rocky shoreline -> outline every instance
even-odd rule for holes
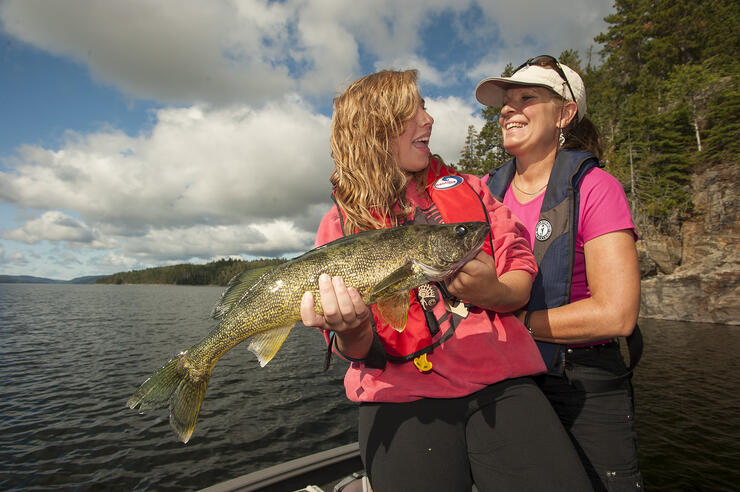
[[[640,230],[640,239],[637,244],[642,275],[640,316],[647,318],[740,325],[740,225],[738,221],[738,184],[740,180],[738,165],[733,164],[710,167],[692,179],[693,198],[696,219],[683,223],[680,231],[673,235],[660,234],[653,230]]]

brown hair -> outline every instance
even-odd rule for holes
[[[335,164],[330,180],[334,188],[335,199],[345,213],[344,232],[348,234],[359,231],[386,227],[389,220],[392,226],[398,225],[398,218],[407,215],[410,210],[403,198],[408,179],[406,175],[398,165],[392,151],[392,140],[402,133],[407,122],[413,118],[421,101],[417,86],[417,70],[395,71],[384,70],[363,77],[350,84],[343,93],[334,98],[330,141],[332,158]]]
[[[603,151],[602,139],[595,125],[585,116],[578,122],[576,115],[563,131],[565,141],[563,148],[588,151],[592,153],[599,159],[601,159]]]

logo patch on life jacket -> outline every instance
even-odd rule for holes
[[[536,240],[541,241],[545,241],[551,237],[552,231],[552,226],[550,222],[545,219],[540,219],[536,225],[535,236]]]
[[[429,283],[420,285],[418,288],[417,293],[417,297],[422,307],[426,311],[431,311],[438,302],[439,301],[439,297],[436,290]]]
[[[433,186],[436,190],[445,190],[453,188],[457,186],[463,182],[463,178],[459,176],[446,176],[438,179]]]

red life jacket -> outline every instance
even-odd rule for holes
[[[447,309],[443,301],[454,302],[445,291],[440,290],[440,286],[434,283],[410,291],[410,304],[406,327],[403,332],[399,332],[382,320],[374,305],[372,307],[374,327],[384,349],[387,359],[393,361],[409,361],[430,352],[436,347],[451,337],[462,318]],[[484,221],[488,223],[488,214],[481,198],[468,182],[453,169],[432,160],[428,169],[426,188],[440,215],[439,222],[450,223],[469,221]],[[419,290],[423,288],[429,300],[430,286],[433,290],[437,303],[425,311],[419,300]],[[489,232],[488,240],[484,244],[482,250],[492,256],[492,239]],[[337,203],[343,228],[345,217],[344,212]]]

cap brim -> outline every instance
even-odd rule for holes
[[[507,78],[491,77],[481,81],[476,88],[475,94],[478,101],[486,106],[495,107],[502,107],[505,91],[512,86],[535,86],[547,88],[552,90],[551,86],[546,84],[542,84],[525,81],[518,81]]]

